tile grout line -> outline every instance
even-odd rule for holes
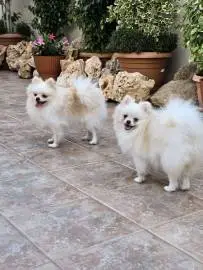
[[[67,181],[65,181],[61,179],[54,174],[50,171],[46,171],[50,174],[55,177],[59,180],[68,184],[82,193],[103,205],[127,219],[143,229],[147,231],[151,234],[157,237],[166,243],[174,247],[182,252],[183,252],[194,259],[197,260],[197,258],[192,256],[191,254],[187,253],[187,251],[181,249],[181,248],[174,246],[170,243],[158,236],[149,229],[144,227],[143,225],[139,224],[132,219],[126,216],[126,215],[110,206],[102,201],[84,191],[78,187],[76,187],[72,184]],[[29,158],[25,160],[27,160],[41,169],[46,170],[44,167],[42,167],[36,163],[32,161]],[[86,147],[80,146],[83,148],[87,149]],[[203,263],[199,260],[198,258],[198,262]],[[16,153],[17,151],[14,148],[14,150]],[[72,142],[77,145],[79,144]],[[166,222],[167,223],[163,223],[163,225],[168,223]],[[126,167],[126,166],[121,164],[121,165]],[[13,150],[11,147],[10,149]],[[20,155],[22,154],[17,153]],[[184,216],[185,215],[181,216],[184,217]],[[173,220],[172,218],[171,222]],[[25,157],[24,154],[23,156]],[[160,226],[162,225],[161,223]]]
[[[160,239],[164,242],[182,252],[186,254],[190,257],[201,263],[203,262],[200,260],[183,249],[172,244],[166,240],[160,237],[151,231],[150,229],[146,228],[142,225],[138,223],[132,219],[128,217],[123,213],[115,209],[104,202],[93,196],[84,191],[78,187],[74,187],[72,184],[67,181],[65,181],[59,178],[55,175],[51,173],[50,174],[54,176],[61,181],[66,183],[70,185],[74,188],[85,194],[88,197],[98,202],[108,208],[115,212],[126,219],[130,221],[142,229],[146,231],[151,234]],[[195,212],[198,212],[203,210],[199,210]],[[172,218],[171,222],[173,220]],[[194,211],[193,213],[195,213]],[[182,217],[184,217],[183,215]]]
[[[194,214],[200,213],[203,212],[203,210],[199,210],[183,215],[179,215],[181,216],[175,217],[173,218],[169,221],[164,222],[157,225],[155,225],[149,228],[149,230],[151,230],[159,227],[164,226],[172,222],[177,221],[180,219],[189,217],[193,215]]]
[[[65,166],[60,169],[56,170],[49,170],[44,167],[39,165],[34,161],[29,158],[25,159],[30,162],[32,164],[43,170],[45,170],[47,173],[52,174],[52,172],[56,172],[61,171],[68,168],[68,169],[72,169],[76,168],[81,167],[84,165],[85,166],[97,164],[99,164],[99,162],[86,163],[82,165],[75,165],[67,167],[67,165],[65,168]]]
[[[203,264],[203,260],[202,260],[197,257],[195,256],[197,255],[192,254],[188,251],[175,244],[174,244],[171,242],[165,239],[161,236],[160,236],[156,233],[152,232],[149,228],[148,232],[149,230],[149,234],[150,233],[160,239],[164,242],[175,248],[180,251],[184,253],[188,256],[192,258],[196,261],[202,264]],[[199,212],[198,210],[197,212]]]
[[[95,153],[104,157],[106,158],[108,157],[103,154],[101,153],[96,152],[98,151],[88,149],[88,147],[84,146],[79,143],[75,142],[70,139],[67,139],[66,137],[66,141],[68,141],[82,148],[87,150],[92,151]],[[108,161],[111,161],[115,163],[123,166],[132,170],[136,171],[136,169],[120,162],[115,160],[111,158],[109,158]]]
[[[49,260],[49,262],[51,262],[57,267],[61,270],[63,270],[60,265],[57,264],[59,263],[57,263],[37,244],[22,230],[6,216],[2,213],[0,213],[1,216],[13,227],[19,232],[21,236],[25,237],[33,246]]]
[[[169,242],[165,240],[161,237],[154,233],[149,229],[146,228],[141,225],[137,224],[135,221],[130,218],[125,216],[126,215],[117,210],[107,204],[106,204],[95,197],[91,195],[77,187],[74,186],[67,181],[63,181],[63,180],[59,178],[50,171],[47,172],[49,173],[57,178],[57,179],[70,185],[92,199],[99,202],[99,203],[104,205],[125,218],[129,220],[137,225],[141,228],[145,230],[159,238],[163,241],[179,250],[198,261],[202,263],[199,259],[195,258],[190,254],[187,253],[187,251],[183,250],[180,248],[175,246]],[[66,141],[68,141],[80,147],[89,151],[92,151],[86,147],[81,145],[76,142],[66,139]],[[136,170],[128,166],[123,164],[117,161],[111,160],[112,159],[108,160],[118,164],[119,164],[130,169]],[[16,226],[7,218],[2,214],[3,217],[12,225],[19,231],[23,234],[24,234],[20,229],[16,228]],[[31,163],[33,164],[45,170],[47,170],[45,168],[41,167],[37,164],[34,162]],[[103,154],[101,154],[96,151],[93,150],[94,153],[96,153],[105,157],[107,157]],[[16,152],[21,156],[21,152],[20,155],[16,150],[9,147],[8,148],[8,149],[12,149],[13,153],[14,151]],[[171,221],[184,217],[185,216],[183,214],[183,216],[172,219]],[[170,221],[156,226],[154,227],[157,227],[161,226],[170,222]],[[33,243],[28,236],[27,236],[31,243],[35,245],[39,250],[40,248]],[[42,251],[47,257],[50,260],[49,256],[42,250]],[[21,121],[11,116],[9,116],[19,122]],[[202,212],[201,211],[203,210],[199,210],[194,213]],[[193,214],[193,213],[192,213],[185,215],[186,216]],[[25,158],[25,154],[22,153],[22,157],[23,155]],[[31,161],[29,158],[25,160]],[[75,166],[72,168],[77,167],[79,166]],[[53,260],[54,264],[56,263]],[[56,265],[59,267],[57,264]]]

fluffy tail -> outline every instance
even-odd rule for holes
[[[73,79],[72,84],[76,91],[81,103],[88,107],[91,111],[96,111],[100,114],[100,118],[105,119],[107,116],[107,110],[104,96],[99,86],[94,82],[90,79],[85,77],[80,76],[79,78]]]

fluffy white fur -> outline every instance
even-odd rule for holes
[[[101,89],[89,79],[81,77],[73,80],[71,87],[67,88],[60,86],[51,78],[45,81],[38,77],[34,77],[27,90],[27,112],[33,122],[34,122],[42,128],[47,127],[52,131],[53,137],[48,140],[48,146],[53,148],[57,147],[63,138],[63,126],[68,124],[73,121],[83,122],[89,134],[84,139],[88,139],[90,144],[97,144],[98,139],[97,136],[97,131],[100,127],[102,120],[106,119],[107,111],[105,101]]]
[[[118,142],[122,151],[129,154],[133,159],[137,172],[136,182],[141,183],[145,180],[150,168],[157,170],[161,170],[168,176],[169,184],[163,188],[170,192],[178,189],[187,190],[190,188],[190,180],[196,171],[200,169],[203,150],[202,144],[203,134],[203,124],[198,111],[190,102],[179,99],[175,99],[170,101],[165,108],[158,110],[153,109],[149,102],[141,102],[137,104],[130,96],[126,96],[121,103],[116,107],[114,115],[114,127]]]

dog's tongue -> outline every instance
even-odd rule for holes
[[[40,103],[36,103],[36,107],[39,108],[43,106],[44,105]]]

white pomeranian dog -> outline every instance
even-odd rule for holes
[[[77,122],[75,121],[83,122],[87,130],[87,135],[84,139],[88,139],[90,144],[97,144],[98,141],[97,132],[101,125],[101,122],[107,117],[107,111],[104,97],[100,88],[95,85],[90,79],[82,77],[73,80],[71,86],[66,88],[59,85],[51,78],[44,81],[38,77],[34,77],[27,90],[27,112],[33,122],[43,128],[47,127],[52,131],[53,135],[48,141],[48,146],[54,148],[58,146],[64,136],[63,129],[64,125],[67,125],[71,122]]]
[[[168,185],[164,187],[164,190],[170,192],[177,190],[179,188],[182,190],[188,190],[190,187],[190,180],[196,171],[200,169],[203,150],[202,144],[203,136],[203,124],[198,111],[191,103],[177,98],[170,101],[165,108],[157,110],[152,108],[152,105],[148,102],[135,103],[131,96],[126,96],[116,108],[114,115],[114,128],[118,142],[122,152],[129,154],[133,159],[137,172],[137,176],[134,180],[139,183],[143,183],[151,169],[164,172],[167,176],[169,181]]]

